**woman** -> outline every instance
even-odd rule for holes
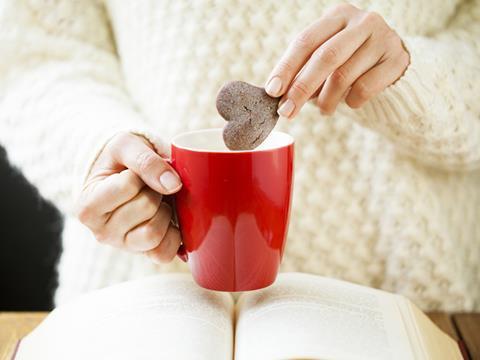
[[[170,224],[171,209],[162,202],[162,195],[179,191],[181,180],[162,158],[168,155],[168,140],[177,133],[193,129],[224,126],[214,107],[216,93],[225,81],[237,79],[264,85],[271,96],[282,96],[280,128],[296,138],[296,176],[289,239],[282,268],[332,276],[405,294],[426,310],[479,310],[480,185],[480,1],[422,1],[364,0],[352,5],[337,5],[329,1],[193,1],[78,1],[6,0],[0,6],[2,55],[0,59],[1,98],[0,141],[7,149],[10,158],[39,189],[42,195],[56,204],[66,216],[56,298],[57,305],[85,291],[119,281],[161,271],[185,270],[185,265],[172,259],[181,240],[178,230]]]

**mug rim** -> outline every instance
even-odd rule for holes
[[[208,153],[223,153],[227,154],[246,153],[252,153],[274,151],[288,147],[294,145],[295,141],[293,137],[289,134],[285,132],[273,130],[269,135],[270,137],[272,133],[279,134],[288,138],[288,141],[282,143],[281,145],[273,146],[263,149],[256,148],[248,150],[232,150],[228,149],[222,150],[212,150],[204,148],[195,148],[186,146],[178,145],[176,142],[179,138],[197,133],[208,132],[222,132],[224,128],[208,128],[202,129],[192,130],[180,133],[174,136],[171,141],[171,146],[176,148],[193,152]]]

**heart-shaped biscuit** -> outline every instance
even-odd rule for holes
[[[249,150],[253,149],[262,143],[274,128],[278,119],[277,109],[280,98],[273,98],[268,95],[263,88],[259,87],[240,81],[232,81],[225,84],[218,93],[216,101],[216,106],[219,113],[227,122],[223,131],[223,138],[227,147],[232,150]]]

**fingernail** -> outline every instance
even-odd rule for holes
[[[280,92],[282,85],[281,79],[277,76],[275,76],[269,81],[265,88],[266,92],[271,96],[278,96]]]
[[[293,112],[295,108],[295,104],[294,103],[291,99],[287,99],[279,108],[277,111],[280,116],[286,117],[288,118]]]
[[[179,187],[181,183],[177,176],[176,176],[170,171],[166,171],[161,174],[160,178],[160,182],[164,188],[168,191],[172,191]]]

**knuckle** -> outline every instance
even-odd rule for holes
[[[390,41],[394,41],[400,43],[400,38],[394,29],[393,29],[389,27],[385,30],[385,35],[384,35],[386,39]]]
[[[348,71],[344,68],[338,68],[337,70],[332,73],[331,78],[332,83],[336,86],[343,86],[347,84],[348,75]]]
[[[370,89],[362,82],[357,82],[353,87],[345,101],[349,107],[355,109],[361,107],[372,95],[372,93]]]
[[[132,139],[134,135],[131,133],[127,131],[120,131],[114,135],[108,143],[109,146],[113,148],[117,148],[123,146],[124,144]]]
[[[131,132],[125,131],[119,131],[114,137],[114,139],[119,140],[117,141],[124,140],[129,140],[133,138],[134,136]]]
[[[98,242],[104,244],[110,243],[111,238],[109,234],[104,230],[102,229],[103,230],[96,231],[95,234],[94,234],[97,241]]]
[[[85,223],[89,218],[89,212],[82,203],[78,203],[75,208],[75,215],[79,220],[81,223]]]
[[[324,99],[320,98],[319,98],[317,102],[317,105],[321,112],[324,113],[329,113],[330,111],[330,107],[328,101]]]
[[[157,162],[157,160],[155,156],[152,152],[147,151],[143,151],[138,154],[137,155],[135,160],[139,171],[143,173],[147,173],[151,171],[154,167]]]
[[[400,38],[396,31],[390,28],[388,28],[385,33],[384,38],[388,46],[392,48],[393,49],[397,49],[397,50],[402,48],[402,43]]]
[[[293,47],[297,49],[308,49],[312,47],[313,45],[313,37],[314,33],[311,29],[307,29],[300,32],[295,39],[293,43]]]
[[[345,101],[348,106],[353,109],[356,109],[360,107],[361,106],[361,102],[359,100],[355,100],[354,98],[350,96],[351,97],[347,97]]]
[[[358,97],[361,101],[365,101],[369,99],[371,96],[372,92],[370,88],[362,81],[361,81],[356,84],[356,92]]]
[[[323,48],[321,47],[317,53],[313,55],[320,61],[320,62],[329,65],[334,65],[338,58],[338,49],[332,46],[328,46]]]
[[[368,12],[366,12],[363,16],[361,20],[361,23],[364,25],[369,25],[367,26],[375,25],[381,22],[383,22],[383,17],[382,19],[381,15],[376,12],[372,11]]]
[[[292,84],[291,88],[292,92],[297,94],[301,97],[309,97],[310,93],[311,95],[311,90],[309,86],[304,81],[300,80],[297,80]]]
[[[357,8],[351,4],[347,3],[340,3],[342,4],[337,4],[330,7],[327,10],[328,13],[338,14],[342,14],[347,12],[351,12],[352,10],[356,10]]]
[[[82,202],[77,205],[76,211],[76,215],[79,220],[82,224],[86,225],[91,222],[94,213],[91,205],[87,203],[83,202]]]

